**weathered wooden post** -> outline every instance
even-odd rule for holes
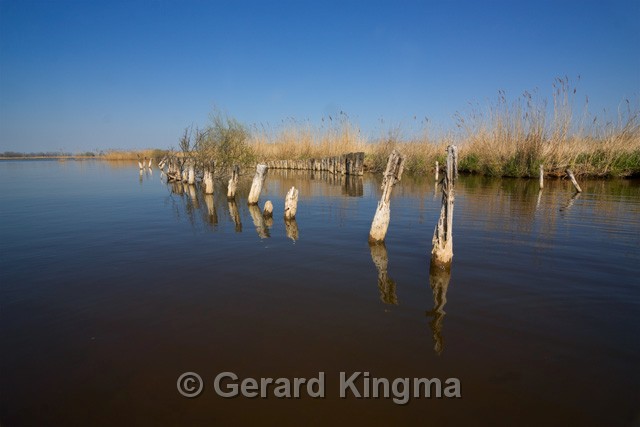
[[[231,200],[235,198],[235,193],[237,189],[237,187],[239,176],[239,166],[235,164],[232,170],[232,174],[229,180],[228,185],[227,197],[230,201]]]
[[[432,262],[442,267],[449,267],[453,256],[452,243],[453,212],[454,204],[454,186],[456,178],[455,165],[457,165],[457,150],[454,145],[450,145],[447,149],[447,155],[445,175],[442,190],[442,204],[441,211],[438,223],[434,231],[432,253]]]
[[[540,164],[539,169],[539,188],[542,190],[544,187],[544,165],[542,164]]]
[[[139,169],[142,170],[144,169],[144,165],[142,160],[141,160],[139,155],[137,155],[138,161]]]
[[[439,163],[437,160],[435,163],[435,181],[437,182],[439,179]]]
[[[263,216],[266,218],[271,218],[273,215],[273,205],[271,201],[269,199],[267,202],[266,200],[263,210]]]
[[[188,168],[187,166],[188,174],[188,184],[190,185],[194,185],[195,183],[195,162],[193,159],[189,159],[191,160],[188,160]]]
[[[152,167],[152,158],[149,158],[148,164],[148,168],[151,169]]]
[[[204,165],[203,179],[204,189],[205,194],[214,194],[214,180],[213,178],[215,165],[214,161]]]
[[[396,149],[389,156],[383,180],[382,187],[383,192],[376,211],[371,227],[369,237],[369,242],[372,243],[384,241],[390,219],[390,202],[391,192],[394,185],[401,180],[404,165],[405,157],[400,154]]]
[[[268,167],[264,164],[258,164],[256,168],[256,173],[253,180],[250,192],[248,198],[248,204],[253,205],[258,203],[259,198],[266,175]]]
[[[184,182],[188,182],[188,166],[186,163],[186,161],[183,161],[182,164],[182,175],[181,180]]]
[[[286,220],[295,219],[297,211],[298,191],[295,187],[291,187],[287,194],[285,199],[284,216]]]
[[[581,193],[582,191],[582,190],[575,178],[575,177],[571,169],[567,168],[566,171],[567,175],[570,177],[571,181],[578,193]]]

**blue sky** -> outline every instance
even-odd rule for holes
[[[574,83],[580,75],[577,100],[589,96],[591,111],[615,111],[625,98],[637,101],[640,91],[640,1],[437,1],[433,2],[373,1],[227,1],[58,1],[0,0],[0,151],[75,151],[103,148],[174,147],[183,128],[191,124],[205,125],[214,107],[248,125],[262,123],[276,130],[288,117],[320,126],[322,118],[344,110],[366,135],[377,136],[393,127],[412,129],[421,118],[428,117],[436,130],[452,128],[454,112],[467,108],[469,102],[485,103],[496,98],[498,89],[506,90],[508,98],[515,98],[524,91],[539,88],[541,96],[550,97],[553,78],[567,75]]]

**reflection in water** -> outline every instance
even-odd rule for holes
[[[207,213],[205,216],[206,221],[210,224],[214,226],[218,224],[218,218],[213,195],[209,194],[204,195],[204,199],[207,209]]]
[[[560,208],[560,211],[563,212],[569,211],[577,199],[579,199],[579,198],[582,193],[580,192],[576,192],[568,201],[565,205]]]
[[[287,237],[291,239],[295,242],[299,237],[298,227],[295,218],[291,219],[286,219],[284,220],[285,224],[286,232]]]
[[[398,305],[398,299],[396,293],[396,283],[389,276],[387,271],[388,267],[388,255],[384,242],[369,243],[372,259],[378,271],[378,286],[380,293],[380,298],[384,303],[392,305]]]
[[[543,191],[544,190],[540,189],[538,195],[536,206],[536,212],[539,209],[542,196]]]
[[[231,199],[232,200],[228,200],[228,205],[229,213],[231,218],[234,223],[236,232],[242,232],[242,224],[241,220],[235,200]]]
[[[357,197],[363,197],[367,180],[361,176],[354,176],[335,174],[324,171],[286,170],[280,169],[269,171],[269,179],[266,183],[266,186],[277,192],[286,191],[294,185],[299,191],[307,197],[311,196],[336,197],[342,196]]]
[[[442,335],[443,320],[445,316],[444,307],[447,301],[446,296],[450,280],[451,274],[450,268],[443,268],[431,263],[430,268],[430,283],[433,294],[434,305],[433,309],[427,312],[427,316],[433,319],[428,323],[431,329],[434,342],[434,350],[439,355],[444,351],[444,343]]]
[[[262,239],[269,238],[270,236],[269,229],[265,222],[262,212],[259,206],[256,204],[254,205],[249,205],[248,208],[258,235]]]
[[[184,184],[185,190],[188,194],[192,202],[195,209],[199,209],[199,199],[197,194],[195,185],[192,185]]]
[[[362,176],[358,176],[344,175],[344,181],[343,194],[353,197],[362,197],[364,194],[364,185]]]

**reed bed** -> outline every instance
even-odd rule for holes
[[[136,160],[139,158],[154,158],[157,162],[161,159],[167,154],[167,150],[153,149],[144,149],[142,150],[109,150],[100,154],[98,158],[103,160],[112,161],[132,160]]]
[[[350,152],[365,151],[365,168],[374,172],[383,169],[388,155],[396,147],[406,156],[405,171],[412,174],[432,174],[436,160],[444,164],[446,146],[452,143],[459,144],[460,166],[462,172],[494,176],[529,177],[538,176],[539,165],[543,163],[546,174],[562,175],[569,166],[576,175],[601,177],[614,176],[636,176],[640,174],[640,128],[638,109],[627,100],[613,120],[601,119],[588,113],[588,99],[584,104],[582,113],[577,117],[574,113],[576,89],[569,84],[568,78],[557,78],[553,86],[553,97],[551,105],[535,93],[526,92],[518,98],[510,102],[503,91],[499,92],[498,100],[488,106],[474,106],[468,111],[455,114],[456,128],[437,137],[430,137],[425,129],[420,136],[406,138],[400,137],[401,132],[397,130],[375,140],[367,140],[343,112],[338,119],[319,127],[293,121],[288,122],[277,132],[261,127],[250,130],[249,144],[257,160],[304,159],[330,157]]]

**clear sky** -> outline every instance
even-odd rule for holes
[[[289,117],[319,125],[322,118],[344,110],[366,135],[378,135],[392,126],[411,128],[413,117],[428,117],[435,127],[450,128],[454,112],[466,109],[468,102],[484,103],[495,98],[500,88],[511,98],[538,87],[542,96],[550,97],[553,78],[566,75],[575,82],[580,74],[579,95],[589,95],[590,109],[615,111],[625,98],[637,99],[640,92],[640,0],[574,1],[336,1],[138,1],[0,0],[0,151],[76,151],[103,148],[174,147],[183,128],[191,124],[205,125],[214,106],[248,125],[261,123],[276,128]]]

